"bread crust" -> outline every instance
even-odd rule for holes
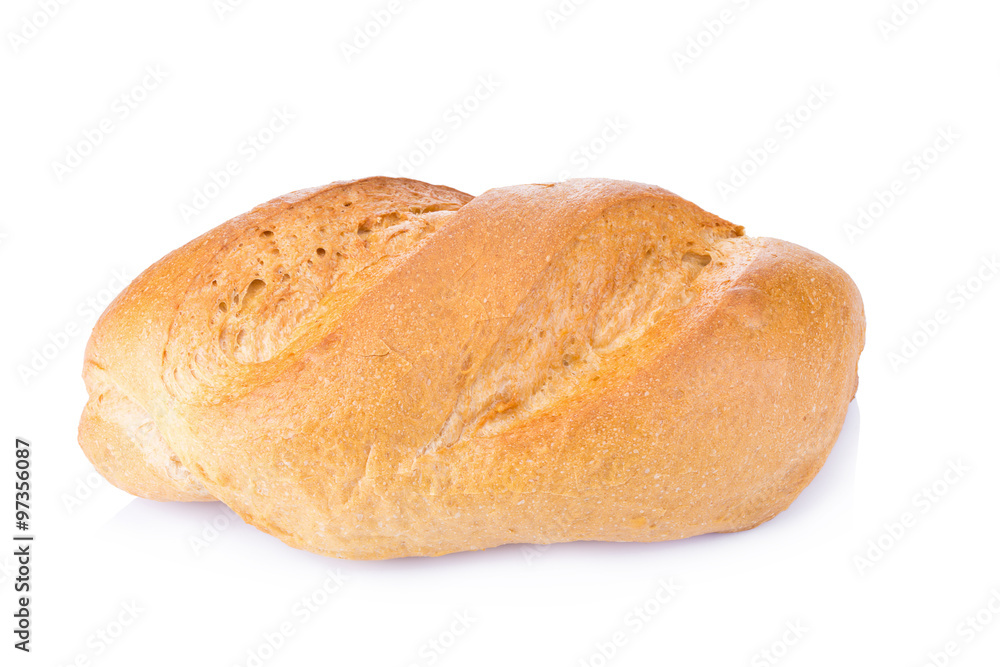
[[[836,440],[857,386],[857,362],[865,339],[862,297],[849,277],[827,259],[789,242],[743,237],[743,230],[658,187],[595,178],[492,190],[478,197],[413,181],[380,178],[341,183],[276,199],[188,244],[148,269],[107,309],[88,344],[85,376],[91,396],[81,422],[80,445],[108,480],[137,495],[163,500],[222,500],[249,522],[299,548],[333,556],[368,559],[440,554],[520,542],[543,544],[576,540],[654,541],[751,528],[783,511],[815,475]]]

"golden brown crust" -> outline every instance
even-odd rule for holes
[[[316,292],[337,296],[330,282],[360,268],[377,275],[370,265],[399,250],[400,239],[419,234],[433,221],[435,210],[456,209],[472,197],[456,190],[409,180],[376,177],[303,190],[278,197],[214,229],[161,259],[138,277],[107,309],[96,325],[85,353],[84,376],[91,397],[80,424],[80,445],[102,473],[121,487],[140,496],[162,500],[210,500],[214,498],[177,458],[176,448],[161,439],[165,421],[174,418],[180,400],[201,400],[188,390],[240,391],[239,373],[254,375],[257,361],[297,332],[297,318],[317,306]],[[377,255],[362,244],[361,237],[373,235],[372,228],[398,222],[383,255]],[[321,258],[315,251],[334,240],[351,259],[338,258],[335,247]],[[249,320],[250,339],[240,329]],[[413,219],[424,222],[432,221],[404,229]],[[280,228],[288,235],[276,238],[274,227]],[[339,229],[323,222],[329,218],[340,225]],[[257,290],[264,278],[270,287]]]
[[[784,241],[744,238],[740,229],[657,187],[596,179],[498,189],[476,197],[411,181],[369,178],[271,202],[174,252],[138,278],[100,320],[88,349],[88,386],[112,386],[123,396],[115,410],[102,408],[94,387],[81,426],[81,445],[111,481],[146,497],[191,499],[193,484],[228,504],[248,521],[300,548],[341,557],[370,558],[438,554],[515,542],[547,543],[580,539],[650,541],[753,527],[783,510],[815,475],[836,439],[855,389],[865,326],[860,296],[846,273],[816,254]],[[157,434],[190,479],[164,473],[162,459],[135,456],[135,440],[109,435],[124,418],[123,399],[154,415]]]

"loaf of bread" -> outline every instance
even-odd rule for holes
[[[89,397],[79,428],[80,446],[111,483],[138,496],[160,500],[221,500],[251,524],[298,548],[342,558],[371,559],[443,554],[513,543],[545,544],[578,540],[649,542],[748,529],[782,512],[818,472],[838,436],[857,386],[857,364],[865,335],[860,293],[846,273],[820,255],[788,242],[756,237],[659,187],[596,178],[494,189],[478,197],[407,179],[371,178],[290,193],[233,219],[164,257],[140,275],[100,317],[87,347],[84,371]]]

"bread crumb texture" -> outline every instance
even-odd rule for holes
[[[377,559],[481,549],[508,543],[551,543],[577,540],[656,541],[752,528],[782,512],[818,472],[838,436],[857,386],[857,364],[864,342],[864,312],[858,288],[842,270],[821,256],[786,241],[756,237],[661,188],[623,181],[589,179],[494,189],[478,197],[412,180],[377,177],[290,193],[234,218],[165,257],[141,274],[103,313],[88,344],[83,373],[90,397],[80,422],[79,443],[96,468],[114,484],[136,495],[159,500],[222,500],[250,523],[298,548],[342,558]]]

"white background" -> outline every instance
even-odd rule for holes
[[[1000,654],[1000,434],[997,427],[1000,282],[984,263],[1000,251],[996,206],[1000,4],[984,1],[906,3],[892,26],[893,0],[768,0],[564,2],[534,2],[409,1],[350,59],[343,49],[389,2],[246,1],[227,12],[211,0],[54,2],[48,19],[33,0],[6,0],[3,4],[0,255],[5,296],[0,539],[11,539],[15,435],[32,441],[34,479],[33,652],[12,649],[12,547],[1,549],[3,665],[561,665],[927,665],[994,666]],[[538,550],[516,546],[431,559],[349,563],[298,552],[231,518],[220,504],[163,504],[136,499],[97,480],[76,443],[76,425],[86,397],[80,373],[95,306],[121,288],[116,273],[136,274],[165,253],[225,220],[283,192],[337,180],[405,170],[414,177],[478,194],[490,187],[578,176],[615,177],[662,185],[761,236],[778,236],[812,248],[849,270],[863,292],[869,323],[858,398],[826,468],[789,511],[754,531],[653,545],[573,544]],[[216,189],[211,176],[235,160],[240,172]],[[292,632],[275,652],[265,643],[285,622]],[[668,602],[656,598],[662,580],[681,587]],[[337,570],[347,581],[330,595],[321,586]],[[295,117],[268,137],[274,110]],[[851,233],[862,207],[876,214]],[[300,599],[320,600],[307,615]]]

